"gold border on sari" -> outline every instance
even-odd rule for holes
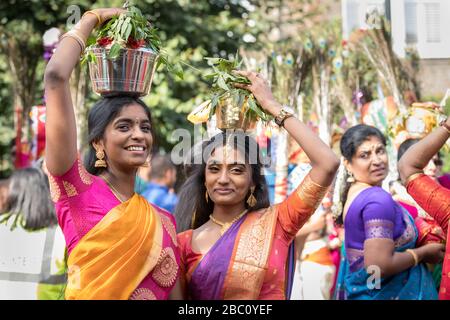
[[[422,172],[417,172],[419,173],[415,173],[409,176],[405,181],[405,186],[407,187],[409,183],[410,183],[416,179],[424,175],[426,175]]]
[[[243,299],[254,300],[258,298],[268,268],[269,256],[273,241],[273,236],[275,229],[277,219],[277,213],[275,209],[271,207],[263,212],[253,212],[248,214],[239,231],[230,264],[223,287],[223,299]]]

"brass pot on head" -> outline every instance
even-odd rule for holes
[[[224,130],[231,129],[236,130],[251,131],[256,128],[257,118],[249,117],[247,112],[249,108],[247,100],[248,100],[248,96],[240,100],[235,97],[231,96],[226,97],[221,99],[216,107],[216,114],[217,128]]]

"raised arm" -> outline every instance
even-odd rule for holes
[[[428,163],[436,153],[438,153],[450,136],[450,131],[443,126],[441,126],[428,135],[420,141],[409,148],[401,158],[398,165],[401,179],[405,185],[407,180],[407,179],[413,175],[422,172]],[[445,123],[449,129],[450,127],[450,117],[448,117]]]
[[[83,50],[82,46],[96,25],[109,19],[114,15],[118,14],[124,10],[115,8],[113,9],[99,9],[93,10],[94,13],[86,14],[76,25],[70,32],[71,36],[64,35],[54,54],[50,60],[45,70],[44,81],[46,97],[46,162],[49,172],[53,175],[61,175],[68,171],[75,161],[77,156],[76,125],[74,112],[71,98],[69,80],[72,72],[79,60]]]
[[[311,161],[312,168],[310,174],[313,181],[318,184],[325,187],[329,186],[332,182],[339,165],[339,160],[332,150],[306,125],[294,117],[289,117],[284,122],[284,127],[297,143],[299,144]],[[237,87],[243,88],[252,92],[264,110],[276,117],[280,113],[282,106],[274,97],[266,80],[261,77],[255,72],[241,71],[235,73],[245,76],[251,81],[251,85],[244,85],[236,84]]]

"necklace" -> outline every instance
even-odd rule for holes
[[[248,210],[246,209],[232,220],[233,221],[228,222],[224,222],[220,221],[212,216],[212,213],[210,216],[210,220],[221,227],[221,228],[220,232],[221,236],[237,221],[244,215],[246,214]]]
[[[110,188],[112,192],[115,196],[121,203],[125,202],[120,195],[120,194],[115,188],[104,175],[100,175],[106,183]]]

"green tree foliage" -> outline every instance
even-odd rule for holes
[[[132,1],[159,30],[161,38],[170,57],[174,57],[174,63],[182,61],[194,67],[185,67],[184,81],[171,76],[161,67],[155,77],[150,94],[144,99],[151,109],[154,120],[156,135],[156,146],[167,151],[178,141],[170,141],[171,132],[178,128],[194,129],[186,120],[187,114],[197,105],[206,99],[211,84],[202,78],[209,67],[203,57],[208,56],[229,58],[243,43],[243,34],[255,34],[259,29],[249,27],[245,20],[249,15],[249,10],[255,7],[249,2],[242,3],[237,1],[211,0],[188,1],[184,0],[138,0]],[[41,40],[45,31],[52,27],[58,27],[67,32],[66,24],[73,11],[68,10],[71,5],[79,6],[81,14],[91,8],[110,7],[121,7],[124,2],[115,0],[111,1],[103,0],[98,1],[84,0],[31,0],[27,1],[3,0],[0,4],[0,38],[3,44],[9,39],[21,40],[17,54],[22,60],[27,62],[27,80],[34,89],[27,92],[33,96],[25,103],[25,109],[42,102],[43,91],[43,73],[45,66],[42,56],[43,50]],[[13,78],[13,71],[7,61],[11,53],[6,50],[0,50],[0,63],[0,82],[0,124],[12,130],[13,106],[12,88],[18,81]],[[89,107],[100,98],[89,91],[86,101]],[[9,141],[0,140],[0,157],[6,152]]]

